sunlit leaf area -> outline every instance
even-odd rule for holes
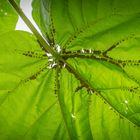
[[[32,0],[32,16],[39,28],[40,32],[34,26],[24,14],[20,6],[20,0],[0,0],[0,140],[140,140],[140,0]],[[16,25],[20,16],[32,32],[16,30]]]

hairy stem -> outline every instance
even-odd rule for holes
[[[18,14],[26,24],[36,37],[39,41],[43,47],[45,51],[50,53],[56,58],[58,58],[58,54],[53,50],[47,42],[37,30],[31,22],[25,15],[22,10],[15,1],[16,0],[8,0],[13,7],[16,11]]]

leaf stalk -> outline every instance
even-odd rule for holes
[[[50,47],[50,46],[47,42],[37,30],[31,22],[26,16],[23,12],[22,10],[18,5],[15,0],[8,0],[9,2],[16,11],[18,14],[26,24],[36,37],[39,41],[40,43],[43,47],[45,51],[51,53],[54,57],[58,59],[59,58],[59,54],[52,49],[54,48]]]

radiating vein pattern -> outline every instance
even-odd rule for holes
[[[33,17],[38,25],[48,44],[51,49],[46,49],[43,45],[40,39],[36,38],[35,34],[19,31],[14,31],[14,27],[17,19],[16,15],[8,3],[2,0],[0,4],[0,36],[0,129],[0,139],[3,140],[85,140],[140,140],[140,5],[140,0],[61,0],[33,0]]]

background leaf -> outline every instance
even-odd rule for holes
[[[18,16],[14,10],[10,5],[8,1],[9,0],[1,0],[0,5],[0,35],[3,33],[7,32],[11,30],[14,30],[16,26],[16,23],[18,19]],[[15,0],[18,2],[19,4],[19,0]]]

